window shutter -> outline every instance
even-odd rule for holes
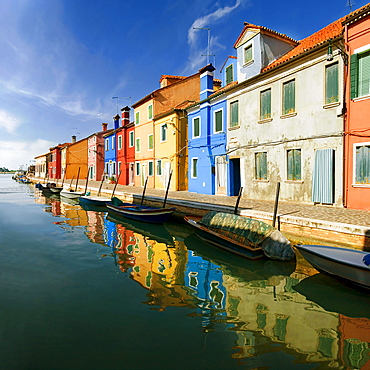
[[[222,111],[217,111],[215,114],[215,132],[219,132],[222,131]]]
[[[358,56],[357,54],[353,54],[350,58],[350,78],[351,90],[350,95],[351,93],[351,99],[357,98],[358,94],[358,78],[357,80],[358,72]]]
[[[260,118],[262,119],[266,119],[271,117],[271,89],[261,92],[261,114]]]
[[[228,84],[232,82],[233,82],[233,65],[229,65],[226,69],[226,84]]]
[[[338,63],[335,63],[330,65],[326,67],[326,94],[325,103],[328,104],[339,101],[338,86]]]
[[[358,58],[358,96],[362,96],[369,95],[370,91],[369,86],[370,88],[370,53],[367,52],[367,53],[359,55]]]
[[[199,118],[195,118],[193,122],[194,122],[194,128],[193,128],[194,130],[193,135],[194,137],[198,137],[199,135]]]

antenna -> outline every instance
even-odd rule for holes
[[[193,29],[202,30],[207,30],[208,32],[208,37],[207,54],[207,66],[209,63],[209,57],[211,56],[210,53],[210,28],[202,27],[193,27]]]
[[[131,97],[112,97],[112,101],[114,99],[116,99],[117,111],[117,115],[118,113],[118,100],[129,99],[131,99]],[[131,106],[131,103],[130,104]]]
[[[346,6],[349,6],[351,13],[352,11],[352,6],[356,3],[352,0],[347,0],[347,2]]]

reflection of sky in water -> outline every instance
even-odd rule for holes
[[[0,294],[1,344],[5,358],[5,368],[55,368],[56,363],[63,368],[115,368],[124,366],[133,368],[175,368],[181,363],[187,368],[251,369],[265,366],[270,369],[348,368],[359,369],[369,365],[370,315],[368,311],[370,297],[321,274],[309,277],[303,272],[314,271],[294,264],[268,260],[250,261],[219,250],[198,239],[186,225],[167,224],[162,228],[140,231],[140,227],[108,220],[104,212],[85,211],[78,206],[62,204],[59,199],[47,199],[26,185],[4,181],[0,176],[0,275],[2,287]],[[14,187],[17,195],[3,194],[1,189]],[[20,347],[23,351],[23,357],[16,356]]]

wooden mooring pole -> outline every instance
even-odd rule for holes
[[[273,218],[273,222],[272,226],[275,227],[277,214],[278,206],[279,197],[280,187],[280,182],[277,182],[276,194],[275,199],[274,209]]]

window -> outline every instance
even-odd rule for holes
[[[118,138],[118,149],[121,150],[122,148],[122,135],[119,135]]]
[[[112,150],[116,149],[115,148],[115,136],[112,136],[111,140],[112,138]]]
[[[140,138],[137,138],[136,141],[136,152],[140,152]]]
[[[149,161],[148,164],[148,174],[149,176],[153,176],[154,172],[153,163],[153,161]]]
[[[260,96],[260,120],[265,120],[271,118],[271,89],[266,89],[268,90],[261,91]]]
[[[148,106],[148,120],[151,120],[153,117],[153,106],[152,104]]]
[[[105,139],[105,150],[108,151],[109,149],[109,139],[107,139],[109,138]]]
[[[365,145],[357,144],[355,147],[355,184],[363,184],[370,185],[370,143],[363,144]]]
[[[121,172],[122,168],[122,163],[120,160],[118,163],[118,174]]]
[[[153,134],[149,134],[148,137],[148,150],[153,150],[154,146],[154,143]]]
[[[230,65],[226,68],[226,85],[232,82],[233,82],[233,66],[232,64]]]
[[[157,175],[160,176],[162,175],[162,162],[161,160],[157,160]]]
[[[129,147],[133,147],[134,145],[134,131],[131,131],[129,134]]]
[[[140,162],[136,162],[136,176],[140,176]]]
[[[192,158],[191,167],[191,177],[193,178],[197,178],[197,172],[198,158]]]
[[[283,85],[283,115],[285,115],[296,112],[295,111],[295,80],[290,80],[292,81],[285,82]]]
[[[239,124],[239,118],[238,105],[238,101],[235,101],[230,104],[230,127],[237,127]]]
[[[140,122],[140,112],[136,112],[135,115],[135,125],[138,125]]]
[[[217,110],[219,111],[215,111],[214,118],[214,131],[215,133],[222,132],[223,130],[223,118],[222,114],[223,114],[222,110]]]
[[[267,180],[267,152],[257,152],[259,153],[255,153],[255,179],[258,180]]]
[[[366,50],[365,52],[360,53],[351,55],[350,64],[351,93],[351,99],[363,96],[370,95],[370,50]]]
[[[252,45],[247,46],[244,50],[244,64],[246,64],[252,61],[253,60],[252,49]]]
[[[287,150],[287,179],[290,180],[297,181],[301,180],[301,149],[290,149],[292,150]]]
[[[329,104],[334,103],[339,101],[339,93],[338,72],[338,63],[334,63],[334,64],[327,65],[325,68],[325,104]]]
[[[197,117],[193,119],[193,135],[194,139],[196,137],[200,137],[200,119],[201,118]]]
[[[160,140],[161,142],[165,142],[167,139],[167,124],[162,124],[160,130],[161,130],[160,135]]]

